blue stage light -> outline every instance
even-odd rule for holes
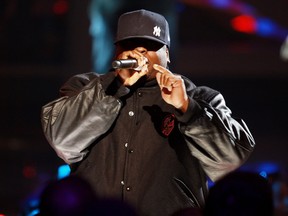
[[[258,18],[257,21],[257,34],[258,34],[265,37],[267,36],[271,36],[277,32],[277,27],[275,23],[273,23],[273,21],[267,18]]]
[[[222,9],[228,8],[231,3],[231,0],[210,0],[210,4],[217,8],[224,8]]]
[[[64,164],[66,165],[62,165],[58,167],[58,173],[57,178],[60,179],[61,179],[70,175],[71,170],[69,166],[70,165]]]

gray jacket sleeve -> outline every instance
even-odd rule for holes
[[[227,107],[222,94],[207,87],[196,87],[190,96],[190,103],[187,112],[182,116],[178,116],[180,123],[180,129],[185,136],[189,148],[192,155],[197,158],[208,176],[214,181],[231,171],[236,169],[244,163],[252,152],[255,145],[255,142],[248,128],[243,120],[234,118],[231,115],[231,110]]]
[[[41,120],[44,133],[49,143],[56,152],[59,157],[69,164],[77,162],[82,160],[88,152],[87,149],[93,141],[103,134],[109,129],[116,118],[121,108],[121,101],[112,96],[106,95],[99,77],[94,74],[92,79],[84,75],[80,75],[74,77],[65,84],[61,90],[64,94],[58,99],[49,103],[42,107]]]

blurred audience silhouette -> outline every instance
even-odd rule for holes
[[[227,175],[218,181],[211,187],[204,211],[204,216],[271,216],[274,214],[273,197],[272,189],[271,185],[268,180],[258,174],[251,172],[236,171]]]
[[[288,214],[288,169],[283,168],[283,169],[278,170],[275,172],[269,173],[267,177],[269,181],[272,186],[273,196],[275,211],[275,216],[287,216]]]
[[[90,185],[84,180],[78,177],[74,176],[70,176],[62,179],[53,181],[49,183],[43,191],[40,197],[39,211],[40,211],[39,215],[44,216],[53,215],[57,216],[64,215],[90,215],[90,213],[93,213],[93,208],[95,204],[97,199],[96,195]]]
[[[125,203],[119,200],[115,199],[106,199],[97,197],[95,192],[87,181],[79,177],[75,176],[69,176],[62,179],[51,182],[45,187],[40,197],[39,212],[38,216],[96,216],[94,215],[109,216],[115,215],[124,216],[136,216],[136,213],[132,207]]]
[[[261,216],[278,216],[286,215],[275,211],[275,196],[272,186],[277,182],[275,176],[265,178],[254,172],[235,171],[225,176],[216,182],[211,188],[204,209],[192,208],[183,209],[176,212],[171,216]],[[116,198],[108,198],[98,197],[96,193],[87,181],[78,176],[71,175],[59,180],[55,180],[51,182],[45,187],[40,196],[39,211],[38,216],[77,216],[81,215],[88,216],[94,216],[98,215],[105,216],[137,216],[137,213],[133,207],[126,203]]]

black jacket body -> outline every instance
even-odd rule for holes
[[[189,80],[183,77],[189,98],[189,104],[187,112],[183,114],[167,103],[161,97],[160,89],[155,79],[145,82],[139,81],[135,86],[128,88],[120,85],[113,73],[102,75],[92,73],[73,76],[61,89],[61,97],[44,106],[42,110],[42,123],[45,135],[50,144],[61,158],[71,166],[73,174],[80,175],[90,182],[98,195],[102,197],[116,197],[132,205],[138,211],[139,215],[156,216],[168,216],[181,209],[189,207],[203,207],[207,196],[207,177],[214,181],[231,171],[237,169],[248,158],[254,147],[254,140],[245,123],[240,119],[232,118],[230,109],[226,106],[224,98],[219,92],[207,87],[197,87]]]

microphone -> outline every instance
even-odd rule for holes
[[[115,69],[136,69],[138,66],[137,60],[133,59],[122,59],[120,60],[114,60],[112,63],[112,67]]]

